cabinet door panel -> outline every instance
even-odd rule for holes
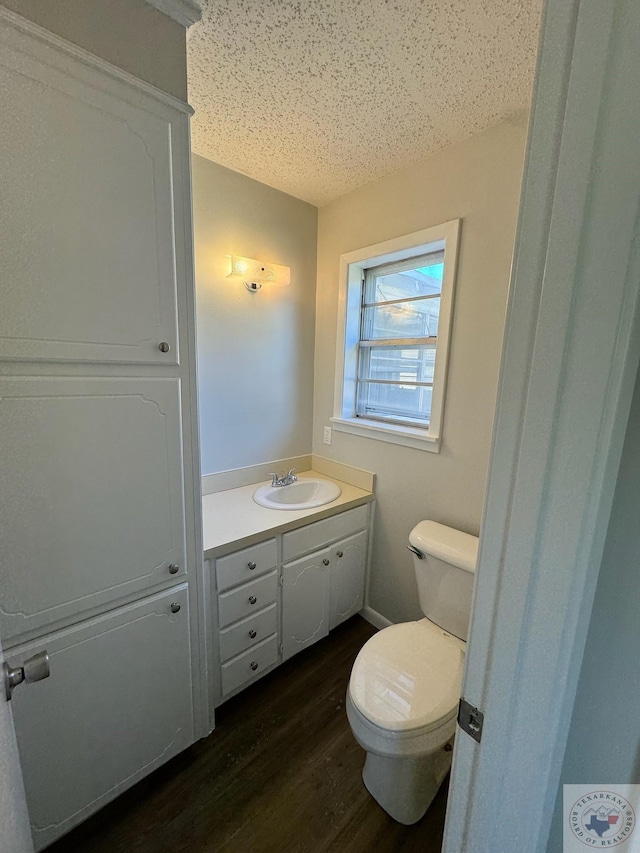
[[[361,610],[364,605],[364,596],[367,544],[368,533],[364,531],[335,544],[331,550],[331,588],[330,629],[334,628],[343,621]]]
[[[16,636],[34,636],[53,624],[78,618],[78,614],[145,590],[170,576],[168,566],[175,562],[184,574],[185,552],[179,381],[172,379],[0,379],[0,436],[13,453],[0,455],[0,517],[4,520],[0,529],[1,618],[5,646],[14,644]]]
[[[49,651],[51,674],[47,680],[19,687],[14,693],[12,704],[33,834],[37,849],[41,849],[156,767],[194,742],[190,670],[189,617],[186,584],[17,648],[6,657],[14,664],[43,649]],[[170,604],[179,605],[180,611],[173,613]]]
[[[43,55],[41,60],[9,45],[26,38],[8,29],[0,37],[0,156],[3,172],[0,230],[3,245],[0,284],[0,358],[177,363],[176,286],[176,237],[174,233],[174,195],[179,197],[180,186],[174,187],[172,156],[174,125],[170,112],[139,92],[133,105],[130,88],[90,70],[83,62],[30,43],[31,52]],[[171,344],[168,354],[158,351],[161,340]]]
[[[328,634],[329,628],[329,585],[330,551],[327,549],[283,566],[283,599],[282,603],[283,623],[283,660],[285,660]]]

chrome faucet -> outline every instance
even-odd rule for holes
[[[291,469],[286,475],[282,474],[279,476],[277,473],[269,472],[269,476],[273,477],[271,485],[273,487],[278,487],[290,485],[296,482],[297,478],[294,473],[295,469]]]

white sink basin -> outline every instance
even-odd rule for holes
[[[299,510],[312,508],[328,504],[340,496],[341,490],[339,486],[330,481],[308,478],[299,478],[296,482],[289,485],[274,487],[270,484],[260,486],[254,493],[253,497],[255,502],[264,507],[281,510]]]

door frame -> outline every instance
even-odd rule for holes
[[[603,4],[595,0],[548,0],[543,20],[508,312],[463,694],[486,714],[480,745],[460,731],[455,750],[444,844],[445,853],[546,849],[620,457],[640,355],[638,300],[640,287],[640,229],[638,223],[640,191],[640,53],[640,7],[631,0]]]
[[[12,851],[12,853],[34,853],[28,812],[11,707],[5,696],[3,677],[0,672],[0,850]],[[0,669],[5,660],[1,642],[0,643]],[[28,685],[21,685],[20,689],[28,689]]]

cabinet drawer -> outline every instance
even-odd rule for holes
[[[219,626],[222,628],[257,611],[276,601],[278,580],[277,572],[274,571],[253,581],[218,596],[219,620]]]
[[[353,509],[297,529],[283,535],[283,562],[286,562],[298,556],[320,548],[340,538],[364,529],[368,520],[368,505],[363,505]]]
[[[223,662],[260,643],[267,637],[277,632],[277,607],[273,603],[270,607],[255,614],[221,631],[219,635],[219,642],[220,660]]]
[[[251,679],[260,674],[278,661],[278,648],[277,635],[273,633],[271,637],[221,666],[222,694],[227,695]]]
[[[217,559],[215,564],[217,585],[218,591],[223,591],[242,582],[248,581],[261,574],[275,567],[277,563],[276,539],[271,539],[267,541]]]

